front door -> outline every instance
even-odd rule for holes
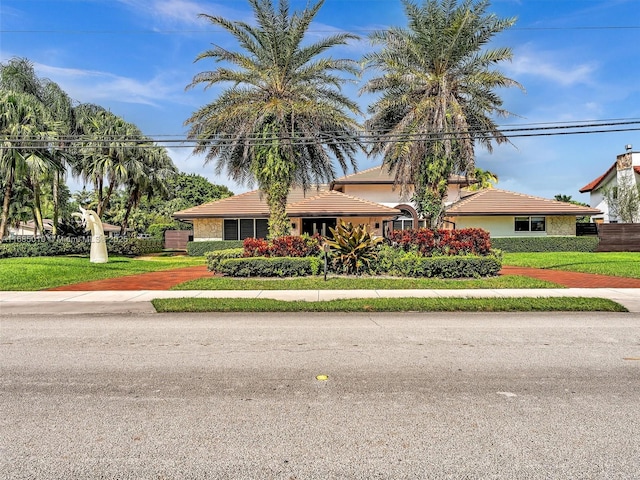
[[[315,235],[313,234],[318,233],[324,236],[330,236],[331,234],[328,228],[335,228],[337,224],[336,218],[302,218],[302,234]]]

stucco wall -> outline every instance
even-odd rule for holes
[[[351,223],[354,225],[365,225],[370,233],[377,236],[383,236],[383,221],[382,217],[339,217],[338,220],[347,223]],[[378,228],[374,228],[377,223]]]
[[[200,241],[223,240],[223,220],[219,218],[197,218],[193,219],[194,235],[194,241]]]
[[[478,216],[476,217],[463,217],[451,218],[450,220],[454,222],[456,229],[471,228],[481,228],[489,232],[491,236],[495,238],[502,237],[520,237],[543,236],[575,236],[576,230],[575,224],[577,220],[572,216],[546,216],[546,232],[515,232],[515,226],[514,217],[510,216]]]

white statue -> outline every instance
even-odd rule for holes
[[[86,230],[91,231],[90,263],[108,263],[108,256],[105,237],[102,223],[97,213],[91,210],[86,210],[80,207],[81,213],[75,213],[72,215],[81,218]]]

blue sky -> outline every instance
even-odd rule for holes
[[[12,57],[26,57],[34,63],[37,73],[58,83],[75,101],[96,103],[140,127],[146,135],[184,137],[186,130],[182,123],[197,108],[212,100],[221,90],[184,89],[196,73],[215,68],[211,62],[193,60],[213,43],[233,48],[231,38],[198,17],[199,12],[251,22],[251,13],[246,0],[1,0],[0,5],[0,61],[5,62]],[[488,10],[501,17],[518,17],[515,27],[496,36],[492,46],[510,46],[514,52],[513,62],[500,66],[504,73],[523,84],[526,92],[516,89],[500,91],[506,109],[515,115],[497,122],[502,126],[587,122],[619,119],[640,120],[640,0],[494,0]],[[477,166],[499,174],[499,188],[551,198],[561,192],[577,200],[589,201],[578,189],[606,171],[628,143],[640,151],[640,130],[591,134],[512,138],[512,145],[500,145],[491,153],[477,149]],[[323,36],[345,30],[363,38],[331,52],[334,57],[358,58],[370,49],[367,33],[393,25],[407,25],[400,0],[326,0],[311,30],[312,35]],[[171,147],[168,151],[180,171],[200,173],[216,183],[227,185],[237,193],[247,190],[223,177],[214,177],[212,165],[204,166],[202,157],[192,155],[190,148]],[[360,85],[347,86],[345,92],[358,99],[364,112],[370,98],[356,96]],[[381,158],[369,159],[363,156],[358,163],[361,170],[381,163]],[[307,0],[290,0],[293,9],[303,8]],[[70,181],[72,190],[82,185]]]

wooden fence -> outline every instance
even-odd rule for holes
[[[164,247],[165,249],[176,250],[186,250],[188,242],[193,240],[193,231],[187,230],[165,230]]]
[[[633,252],[640,252],[640,224],[607,224],[598,224],[598,230],[599,244],[596,251],[601,252],[620,252],[624,251]]]

